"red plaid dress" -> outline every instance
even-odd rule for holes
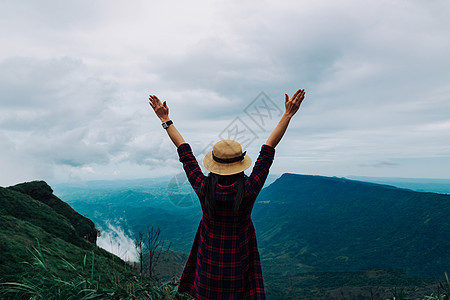
[[[205,181],[206,177],[202,172],[192,152],[190,145],[186,143],[179,146],[178,153],[189,181],[199,198],[203,213],[193,244],[191,251],[180,280],[178,291],[182,293],[187,292],[197,299],[265,299],[265,295],[259,254],[256,239],[256,235],[251,216],[251,212],[257,196],[262,188],[274,158],[275,149],[266,145],[262,145],[260,153],[250,176],[245,176],[245,193],[239,211],[234,212],[232,207],[237,191],[237,182],[227,186],[219,184],[216,190],[217,209],[212,216],[208,215],[208,211],[205,205]]]

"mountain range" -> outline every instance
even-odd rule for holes
[[[285,174],[263,189],[258,197],[253,210],[252,217],[256,230],[268,298],[277,299],[290,298],[294,295],[307,297],[325,298],[344,291],[365,296],[375,287],[384,295],[391,289],[399,286],[408,287],[415,296],[420,289],[429,292],[439,278],[450,269],[449,234],[450,195],[422,192],[342,178],[292,174]],[[31,246],[35,230],[51,231],[57,228],[58,239],[41,236],[42,240],[56,240],[54,244],[69,243],[81,248],[93,243],[87,240],[95,235],[94,221],[97,227],[112,221],[132,235],[151,226],[161,228],[163,238],[172,245],[170,249],[186,253],[167,258],[175,272],[181,272],[183,261],[190,249],[201,215],[201,209],[195,197],[181,180],[174,189],[173,182],[143,179],[120,184],[108,182],[99,182],[77,185],[57,185],[55,194],[69,203],[70,207],[51,193],[52,189],[43,182],[23,184],[8,188],[0,188],[0,202],[1,231],[0,250],[10,253],[25,239]],[[2,274],[10,273],[15,266],[0,259]]]
[[[391,284],[406,284],[417,285],[425,278],[441,278],[446,271],[450,270],[449,231],[450,195],[426,192],[418,192],[388,185],[372,183],[341,178],[293,174],[284,174],[271,184],[264,188],[258,197],[252,215],[256,230],[266,284],[269,291],[278,295],[284,291],[288,296],[292,289],[305,289],[305,281],[316,287],[311,279],[331,274],[346,274],[352,278],[356,276],[362,282],[371,282],[365,274],[380,274],[384,274],[378,279],[386,285],[386,277]],[[201,216],[201,210],[195,195],[186,187],[174,189],[170,182],[146,180],[141,180],[125,189],[110,185],[104,189],[98,182],[96,188],[87,192],[82,189],[58,189],[72,206],[99,224],[106,220],[115,220],[129,232],[144,231],[146,226],[160,226],[164,238],[173,244],[170,248],[188,254]],[[371,270],[385,270],[380,272]]]
[[[375,268],[402,270],[408,274],[419,276],[437,276],[450,269],[449,237],[450,233],[450,195],[412,191],[389,186],[349,180],[341,178],[290,174],[285,174],[262,192],[258,198],[252,216],[259,234],[258,239],[261,251],[267,257],[281,262],[285,260],[284,270],[294,273],[313,271],[351,272]]]

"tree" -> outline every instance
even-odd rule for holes
[[[151,228],[147,227],[146,244],[146,250],[148,257],[147,273],[149,277],[153,277],[154,270],[157,264],[161,254],[164,248],[164,241],[161,237],[161,231],[159,227],[154,231],[153,225]],[[169,251],[171,243],[165,250],[166,254]]]
[[[147,227],[147,233],[138,232],[138,236],[135,240],[135,245],[137,252],[139,268],[139,272],[141,279],[143,276],[148,277],[152,277],[156,266],[160,257],[161,253],[169,251],[171,245],[170,242],[166,249],[164,249],[164,245],[165,241],[161,238],[161,231],[159,227],[155,230],[153,226],[151,227]]]
[[[137,251],[139,267],[139,274],[142,279],[143,271],[143,247],[145,243],[144,238],[144,234],[140,232],[139,231],[138,236],[135,240],[135,246]]]

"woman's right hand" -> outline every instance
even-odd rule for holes
[[[287,94],[285,94],[285,109],[286,109],[285,113],[288,117],[292,117],[298,110],[305,96],[305,92],[304,89],[300,89],[292,96],[291,100]]]
[[[285,93],[285,108],[286,110],[281,119],[273,131],[270,135],[266,143],[269,146],[275,148],[282,138],[287,128],[291,118],[298,110],[304,98],[305,94],[304,89],[300,89],[294,94],[289,101],[289,96]]]

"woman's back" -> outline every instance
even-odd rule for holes
[[[188,144],[184,144],[177,148],[189,181],[196,192],[200,201],[203,213],[186,266],[180,281],[179,292],[188,292],[197,299],[252,299],[264,299],[264,287],[260,259],[256,239],[256,235],[251,216],[251,212],[257,196],[263,185],[267,176],[274,157],[275,149],[264,144],[250,176],[246,176],[242,173],[233,177],[210,175],[206,177],[202,172]],[[240,186],[243,192],[239,207],[236,209],[237,198]],[[214,199],[206,196],[213,191]]]

